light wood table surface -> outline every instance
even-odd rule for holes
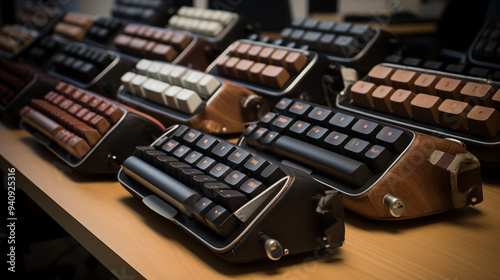
[[[230,264],[221,259],[167,220],[154,213],[128,193],[117,181],[115,176],[108,177],[83,175],[69,169],[61,161],[22,130],[0,123],[0,168],[5,172],[8,167],[15,167],[17,185],[25,192],[119,279],[287,279],[451,279],[498,279],[500,272],[500,179],[491,175],[483,177],[484,203],[460,210],[413,220],[396,222],[384,222],[368,220],[352,213],[346,212],[346,242],[330,256],[319,254],[293,256],[276,262],[268,261],[245,264]]]

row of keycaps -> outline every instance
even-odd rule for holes
[[[265,115],[258,124],[248,126],[244,133],[246,141],[250,144],[284,156],[292,158],[327,174],[333,175],[342,180],[357,187],[362,187],[373,174],[383,172],[396,157],[405,150],[411,139],[410,135],[402,130],[387,126],[371,121],[363,119],[358,119],[351,115],[339,112],[326,108],[284,98],[276,106],[276,112],[271,112]]]
[[[176,66],[168,63],[154,62],[144,59],[135,65],[137,73],[129,72],[123,75],[121,79],[122,83],[127,91],[134,94],[155,102],[191,115],[203,104],[203,100],[208,98],[220,87],[221,83],[218,79],[208,74],[194,70],[188,69],[182,66]]]
[[[257,44],[237,42],[231,46],[232,50],[229,54],[220,58],[217,62],[217,71],[221,74],[233,77],[274,88],[280,89],[289,83],[293,75],[301,71],[308,62],[305,54],[298,51],[294,51],[271,47],[264,47]]]
[[[88,92],[83,91],[64,83],[59,83],[54,91],[49,92],[45,95],[44,100],[34,99],[31,100],[31,108],[27,106],[22,109],[21,114],[22,119],[39,130],[64,148],[78,158],[82,158],[107,132],[124,114],[123,110],[109,101]]]
[[[214,37],[220,34],[224,29],[224,27],[228,25],[234,17],[234,14],[229,12],[223,11],[205,9],[201,9],[183,6],[178,10],[177,15],[172,16],[169,21],[169,27],[179,30],[189,31],[195,33]]]
[[[54,34],[58,35],[64,38],[74,41],[78,41],[78,42],[82,41],[87,31],[93,23],[94,18],[88,15],[77,13],[66,13],[62,20],[55,26],[54,30]]]
[[[16,54],[32,41],[36,36],[33,32],[31,32],[27,29],[12,25],[3,25],[0,31],[0,49],[10,54]]]
[[[169,62],[173,60],[177,57],[178,53],[182,52],[191,41],[190,37],[184,34],[167,30],[132,24],[128,24],[123,30],[122,34],[117,36],[114,41],[115,46],[121,51],[146,58],[162,60]]]
[[[435,75],[400,69],[395,69],[378,65],[371,70],[368,76],[368,81],[358,81],[350,89],[352,101],[355,105],[383,112],[432,124],[436,124],[458,131],[468,131],[473,134],[491,138],[495,137],[500,129],[500,91],[487,84],[483,84],[476,82],[464,82],[456,78],[440,77]]]

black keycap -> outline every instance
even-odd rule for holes
[[[359,42],[363,44],[367,42],[372,38],[375,33],[371,27],[367,25],[361,24],[354,24],[349,31],[349,34],[355,37],[358,41]]]
[[[174,151],[179,144],[176,140],[170,139],[161,147],[162,150],[170,154],[171,153]]]
[[[295,29],[297,30],[294,30],[290,36],[290,39],[294,41],[300,41],[304,34],[305,33],[304,30],[300,29]]]
[[[231,212],[235,212],[237,210],[247,202],[248,202],[248,198],[245,195],[238,191],[234,190],[219,190],[215,199],[216,203],[217,203]]]
[[[342,55],[346,57],[350,57],[356,52],[357,46],[355,39],[351,36],[345,36],[341,35],[336,38],[334,42],[335,50],[336,54]]]
[[[255,130],[251,137],[254,141],[259,141],[268,131],[268,129],[261,127],[259,127],[259,128]]]
[[[164,172],[167,172],[168,164],[171,162],[175,162],[179,160],[175,158],[170,156],[158,156],[156,159],[155,166],[160,170]]]
[[[401,60],[402,62],[402,57],[397,55],[390,55],[385,58],[385,61],[389,63],[400,64]]]
[[[335,22],[329,21],[321,21],[317,27],[318,30],[324,32],[332,32],[333,30],[334,25],[335,27]]]
[[[463,73],[464,69],[465,69],[465,65],[457,64],[450,64],[445,67],[445,71],[448,72],[459,74]]]
[[[267,145],[271,145],[278,139],[280,135],[278,132],[274,131],[270,131],[270,132],[265,135],[265,136],[260,139],[260,141],[264,146]]]
[[[353,136],[359,137],[359,138],[371,141],[375,141],[376,136],[379,131],[381,130],[382,126],[377,123],[363,119],[359,119],[353,126],[352,128]]]
[[[228,163],[233,166],[242,167],[240,166],[250,155],[250,153],[241,148],[237,148],[233,151],[232,151],[228,158]]]
[[[309,45],[313,47],[317,46],[322,35],[324,35],[320,32],[312,31],[307,31],[302,38],[302,42]]]
[[[231,153],[234,148],[234,146],[226,142],[221,142],[215,146],[211,151],[214,157],[220,160],[225,160],[230,153]]]
[[[234,216],[230,214],[228,210],[219,205],[216,205],[206,214],[205,219],[209,228],[216,232],[220,235],[224,237],[234,231],[239,225],[239,221]]]
[[[184,135],[183,140],[187,142],[187,143],[194,144],[198,139],[201,135],[201,132],[194,130],[190,130]]]
[[[166,156],[165,152],[154,150],[152,151],[145,151],[143,155],[144,155],[143,159],[145,159],[145,161],[152,165],[154,165],[158,156]]]
[[[332,34],[323,34],[319,41],[319,46],[320,50],[326,51],[329,52],[333,52],[334,50],[334,42],[336,38],[336,35]]]
[[[212,177],[208,175],[193,175],[191,179],[191,186],[195,189],[196,189],[202,193],[204,192],[205,184],[212,183],[216,183],[216,180]]]
[[[253,131],[257,126],[256,124],[248,124],[250,125],[246,125],[245,129],[242,134],[245,137],[251,134]]]
[[[343,152],[343,148],[347,143],[350,139],[351,138],[347,135],[336,131],[333,131],[328,134],[324,140],[324,147],[330,150],[338,153]]]
[[[190,130],[188,126],[182,125],[181,126],[177,128],[174,134],[174,137],[179,138],[183,136],[188,130]]]
[[[239,171],[235,170],[234,171],[224,178],[224,182],[228,185],[233,189],[238,189],[248,178],[246,175]]]
[[[257,196],[261,193],[266,189],[266,186],[261,182],[253,178],[250,178],[240,186],[239,190],[244,194],[250,198],[253,198]]]
[[[469,75],[482,78],[487,78],[489,73],[489,69],[485,68],[477,67],[472,67],[469,71]]]
[[[215,138],[211,136],[207,135],[203,135],[196,143],[196,149],[204,153],[207,153],[220,142]]]
[[[190,168],[192,167],[188,164],[183,162],[169,162],[167,165],[167,173],[174,178],[178,180],[180,180],[180,173],[182,169]]]
[[[395,128],[389,127],[383,127],[376,136],[375,143],[376,143],[389,149],[392,153],[399,154],[405,150],[409,144],[411,140],[411,136],[401,130]]]
[[[267,167],[261,172],[260,176],[262,181],[264,181],[267,185],[271,186],[272,185],[277,181],[285,176],[285,173],[275,164],[269,163]]]
[[[279,113],[283,113],[287,111],[290,106],[293,102],[291,99],[285,98],[283,98],[276,104],[275,108]]]
[[[185,185],[189,186],[194,189],[195,188],[198,186],[196,184],[192,185],[192,179],[194,175],[203,175],[203,172],[197,169],[191,168],[184,168],[180,170],[180,181],[184,183]]]
[[[408,57],[403,60],[403,64],[409,66],[413,66],[415,67],[420,66],[421,62],[421,59],[417,58]]]
[[[321,144],[326,136],[328,132],[328,129],[318,126],[314,126],[307,132],[306,137],[306,139],[313,143],[317,144]]]
[[[271,122],[272,124],[272,122],[276,116],[276,114],[272,112],[267,112],[260,120],[260,124],[265,127],[268,127]]]
[[[182,145],[175,149],[172,154],[177,158],[180,160],[182,160],[186,154],[188,154],[191,150],[190,148],[184,145]]]
[[[293,137],[301,139],[305,139],[306,132],[309,128],[311,125],[312,124],[302,121],[295,121],[289,129],[288,133]]]
[[[312,106],[308,104],[300,102],[295,102],[290,108],[288,111],[289,111],[289,113],[302,119],[304,119],[305,116],[307,116],[308,112],[311,108]]]
[[[434,61],[428,60],[430,61],[425,61],[422,67],[427,69],[436,70],[440,70],[442,68],[443,64],[443,63],[438,61]]]
[[[334,129],[342,132],[347,133],[351,130],[350,129],[355,122],[356,120],[353,116],[347,115],[343,113],[338,112],[330,119],[329,123]]]
[[[293,29],[288,27],[286,28],[285,28],[281,31],[280,36],[285,40],[287,40],[291,35],[293,31]]]
[[[302,26],[306,19],[302,18],[296,18],[298,19],[294,19],[291,24],[292,27],[302,27]]]
[[[169,138],[168,136],[163,135],[160,137],[154,142],[153,147],[157,149],[160,149],[165,143]]]
[[[189,164],[193,166],[203,157],[203,154],[199,152],[195,151],[191,151],[190,153],[185,156],[184,161],[185,161]]]
[[[318,26],[319,22],[319,20],[313,19],[307,19],[302,23],[302,27],[306,29],[314,29]]]
[[[391,161],[393,157],[392,153],[387,149],[381,146],[377,145],[373,145],[365,154],[365,156],[367,159],[368,164],[371,168],[377,172],[381,172],[385,171]]]
[[[226,183],[217,182],[213,181],[215,182],[210,182],[204,183],[202,191],[205,196],[211,199],[215,199],[217,195],[217,193],[221,190],[231,190],[231,187],[225,184]]]
[[[145,159],[145,152],[150,151],[156,151],[153,147],[149,146],[137,146],[134,151],[133,154],[135,156],[142,159]]]
[[[200,222],[206,225],[205,217],[209,210],[210,211],[215,205],[215,203],[206,197],[202,197],[195,205],[194,203],[193,211],[194,217]]]
[[[281,116],[277,116],[271,124],[271,129],[275,131],[281,132],[287,129],[292,124],[293,120],[294,119],[286,116],[280,115]]]
[[[354,159],[359,160],[364,160],[363,155],[371,148],[371,144],[367,141],[356,138],[353,138],[344,146],[345,154]]]
[[[203,171],[203,172],[207,172],[215,165],[216,161],[213,159],[209,157],[205,156],[196,164],[196,168],[197,168]]]
[[[245,170],[249,171],[252,174],[260,174],[263,169],[269,165],[269,162],[262,158],[257,156],[252,156],[244,165]]]
[[[308,120],[309,120],[314,123],[319,124],[325,124],[329,117],[331,117],[332,111],[328,109],[320,107],[314,107],[311,111],[307,116]]]
[[[232,172],[232,169],[228,166],[224,164],[220,163],[218,163],[213,166],[208,173],[216,179],[219,180],[224,180],[222,179],[228,175],[228,174]]]
[[[337,33],[347,34],[352,25],[351,23],[347,23],[341,22],[343,23],[338,23],[334,26],[333,31]]]

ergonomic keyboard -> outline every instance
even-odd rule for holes
[[[480,31],[474,40],[470,47],[468,51],[468,62],[472,64],[477,66],[495,69],[500,71],[500,47],[499,43],[500,37],[500,21],[490,21],[485,24]],[[499,79],[500,79],[500,74],[498,75]]]
[[[16,23],[30,29],[36,30],[43,34],[50,32],[55,25],[60,19],[63,13],[61,10],[41,5],[38,2],[36,6],[27,4],[23,8],[16,13]]]
[[[42,71],[47,72],[51,64],[51,59],[53,55],[60,51],[62,47],[65,43],[51,36],[47,35],[42,37],[34,43],[22,54],[20,59],[23,63],[28,64]]]
[[[329,190],[304,173],[253,153],[219,138],[201,132],[183,125],[176,125],[167,129],[166,133],[149,146],[138,146],[133,154],[124,161],[118,175],[119,181],[128,191],[154,211],[170,220],[213,251],[227,260],[235,262],[245,262],[268,258],[272,260],[278,260],[283,256],[339,247],[344,242],[344,220],[341,196],[338,192]]]
[[[355,69],[359,74],[364,75],[376,64],[382,62],[386,56],[393,53],[397,50],[399,43],[395,36],[381,29],[364,24],[355,24],[347,22],[319,21],[321,20],[300,18],[294,20],[290,26],[283,29],[280,34],[281,39],[272,41],[274,44],[283,45],[295,48],[309,49],[325,55],[330,61],[342,64]],[[269,39],[265,37],[259,40],[269,41]],[[251,37],[255,40],[259,37],[255,35]]]
[[[120,56],[120,55],[114,52],[88,46],[81,43],[71,42],[67,42],[60,50],[56,52],[52,58],[49,70],[49,74],[74,85],[86,89],[114,98],[119,85],[119,77],[133,67],[133,62]]]
[[[284,164],[304,171],[327,186],[344,194],[344,204],[346,208],[369,218],[386,220],[409,219],[476,204],[482,201],[482,191],[479,161],[459,143],[423,134],[377,121],[364,116],[350,113],[301,101],[283,98],[272,111],[265,115],[258,123],[248,125],[238,144],[244,148],[251,148],[263,155],[274,156]]]
[[[326,58],[314,52],[280,46],[248,40],[238,40],[232,44],[207,68],[206,73],[223,77],[228,80],[247,88],[271,101],[276,102],[283,97],[290,97],[308,100],[323,104],[331,99],[333,104],[333,95],[324,88],[327,82],[341,76],[329,71],[329,63]]]
[[[183,30],[203,36],[208,40],[218,44],[220,46],[226,47],[233,42],[238,39],[246,37],[249,33],[253,27],[252,25],[236,13],[225,11],[182,6],[169,20],[168,27],[177,30]]]
[[[232,134],[241,133],[244,129],[244,123],[259,120],[258,114],[261,109],[264,113],[268,107],[261,97],[242,87],[214,76],[195,70],[168,63],[143,59],[136,64],[134,71],[125,73],[121,78],[123,88],[118,92],[117,99],[122,102],[154,117],[167,126],[175,124],[186,124],[201,131],[213,134]]]
[[[19,111],[23,106],[27,105],[32,98],[37,98],[41,97],[43,93],[53,89],[57,83],[55,79],[31,67],[17,62],[0,59],[0,110],[8,115],[10,119],[18,121],[19,115]]]
[[[25,106],[20,110],[21,122],[21,127],[27,131],[68,165],[83,173],[101,174],[106,173],[116,173],[121,163],[133,150],[136,145],[143,145],[163,133],[164,127],[156,120],[133,109],[94,93],[80,89],[60,81],[53,91],[49,91],[42,99],[32,99],[29,106]]]
[[[372,117],[381,120],[444,138],[453,138],[466,144],[468,149],[480,159],[483,165],[498,164],[500,160],[500,84],[490,80],[414,67],[391,64],[381,64],[374,67],[367,76],[346,89],[344,93],[338,96],[338,108],[347,110]]]
[[[121,21],[117,19],[111,18],[98,17],[93,23],[91,27],[87,31],[84,38],[83,37],[83,42],[90,45],[94,45],[106,49],[111,46],[111,44],[115,36],[120,32],[124,25]]]
[[[140,22],[149,25],[158,26],[162,26],[166,25],[168,20],[175,12],[175,7],[170,4],[165,0],[144,0],[140,1],[132,0],[115,0],[111,8],[111,13],[112,17],[127,21]]]
[[[136,59],[136,62],[143,58],[164,61],[200,70],[204,70],[212,60],[211,51],[216,45],[198,36],[189,34],[182,32],[136,24],[127,24],[119,35],[115,36],[114,43],[115,49],[126,55],[131,56]]]
[[[19,25],[3,25],[0,30],[0,56],[4,57],[8,59],[13,59],[28,46],[35,41],[39,34],[35,31]]]
[[[68,12],[63,16],[62,20],[55,25],[53,34],[61,37],[68,40],[72,41],[81,42],[83,39],[87,31],[93,23],[95,19],[94,17],[86,14],[72,12]]]

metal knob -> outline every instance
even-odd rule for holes
[[[404,203],[401,199],[394,196],[390,194],[386,194],[383,198],[383,203],[390,208],[389,209],[389,210],[392,216],[396,217],[400,217],[404,212],[405,208],[405,204]]]
[[[266,252],[268,258],[275,261],[280,259],[283,255],[283,248],[280,242],[279,241],[272,238],[266,234],[262,234],[260,237],[261,241],[265,242],[264,243],[264,248]]]

